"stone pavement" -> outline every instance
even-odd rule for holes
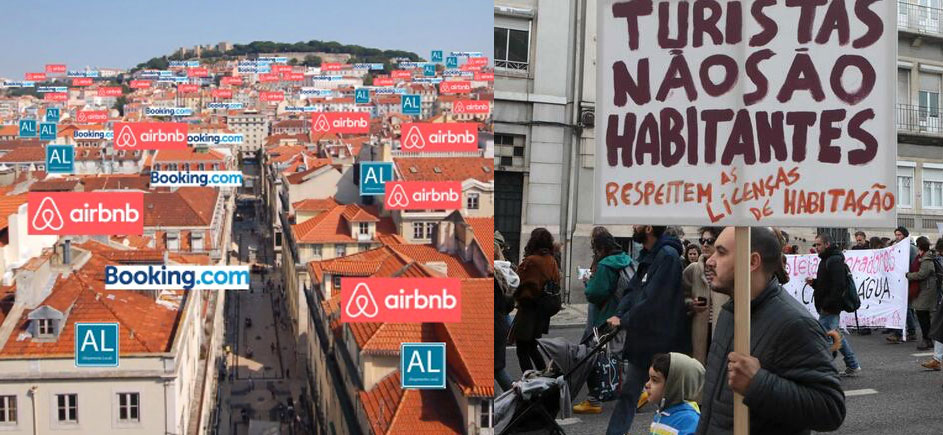
[[[587,321],[588,305],[587,303],[575,303],[573,304],[564,304],[560,312],[551,318],[550,324],[551,328],[561,328],[584,327]]]

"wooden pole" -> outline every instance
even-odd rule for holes
[[[735,262],[735,278],[734,301],[735,320],[734,351],[746,355],[750,355],[750,328],[751,274],[750,270],[751,242],[750,227],[737,226],[735,230],[736,255]],[[743,403],[743,398],[740,394],[734,393],[734,435],[749,435],[749,410]]]

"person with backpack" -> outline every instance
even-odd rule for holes
[[[609,231],[602,227],[598,227],[594,229],[591,243],[594,255],[594,259],[590,269],[590,277],[586,284],[585,295],[589,305],[587,327],[583,337],[584,341],[592,335],[593,328],[597,328],[606,323],[606,319],[614,315],[621,299],[622,294],[626,289],[628,282],[634,274],[634,261],[623,251]],[[602,409],[599,394],[595,387],[599,385],[593,370],[587,382],[590,390],[586,400],[572,407],[575,413],[601,413]]]
[[[509,334],[509,342],[516,343],[518,360],[522,371],[534,369],[541,370],[546,369],[546,365],[537,348],[537,339],[549,331],[550,317],[559,310],[559,292],[560,274],[558,266],[553,256],[554,244],[553,235],[545,228],[541,227],[533,230],[524,250],[524,257],[517,270],[520,281],[519,287],[513,292],[517,310]],[[548,292],[553,287],[557,288],[555,297]],[[557,300],[548,301],[551,297]]]
[[[815,307],[819,315],[818,321],[826,331],[838,330],[840,314],[843,307],[843,299],[848,289],[848,279],[849,271],[845,262],[845,258],[838,246],[834,245],[826,234],[822,233],[816,236],[813,246],[819,255],[820,260],[815,278],[807,278],[806,282],[813,288],[813,296]],[[846,368],[840,375],[851,377],[857,376],[861,371],[861,367],[846,337],[842,335],[840,351],[843,356]]]
[[[931,313],[936,310],[939,295],[937,286],[938,280],[935,263],[937,259],[937,253],[930,249],[930,243],[928,237],[922,236],[917,239],[918,257],[919,267],[916,272],[908,272],[905,277],[912,282],[919,282],[919,292],[912,305],[916,314],[923,338],[916,350],[921,351],[930,350],[933,346],[932,340],[929,338]]]

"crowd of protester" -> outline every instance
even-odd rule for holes
[[[895,239],[872,237],[858,230],[850,247],[824,233],[816,235],[810,251],[820,257],[817,274],[805,281],[813,290],[817,318],[781,287],[788,281],[785,255],[801,254],[798,243],[807,243],[774,228],[751,227],[751,355],[733,352],[734,227],[700,227],[695,241],[682,240],[667,226],[635,225],[632,242],[642,250],[631,256],[605,227],[594,227],[591,236],[592,264],[582,277],[588,309],[583,341],[602,327],[619,329],[622,365],[621,385],[606,434],[627,434],[641,402],[654,403],[657,408],[651,427],[651,433],[731,433],[733,425],[733,392],[740,393],[750,411],[750,433],[804,433],[835,430],[843,423],[845,407],[840,378],[860,375],[862,368],[847,336],[839,330],[839,314],[848,309],[842,293],[848,291],[844,249],[883,249],[904,240],[910,241],[906,335],[908,343],[916,339],[918,351],[934,349],[934,357],[921,363],[925,369],[939,371],[943,357],[943,312],[940,308],[943,279],[943,237],[933,243],[926,237],[911,238],[906,227],[895,228]],[[544,290],[562,285],[560,266],[561,246],[544,227],[533,230],[518,266],[503,260],[507,247],[499,232],[495,236],[495,378],[502,391],[512,388],[512,381],[505,370],[505,346],[515,344],[521,371],[547,369],[538,347],[538,339],[549,331],[550,319],[536,307]],[[601,413],[603,404],[590,374],[588,399],[572,406],[575,413]],[[906,341],[899,330],[883,330],[890,345]],[[835,361],[840,352],[845,368],[840,371]],[[871,334],[870,328],[860,328],[855,333]]]

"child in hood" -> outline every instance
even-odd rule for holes
[[[650,435],[686,435],[695,433],[699,422],[700,412],[697,402],[700,398],[704,382],[705,370],[700,362],[684,354],[672,352],[668,354],[658,354],[654,356],[649,372],[650,379],[645,386],[650,402],[656,404],[657,408],[650,429]]]

